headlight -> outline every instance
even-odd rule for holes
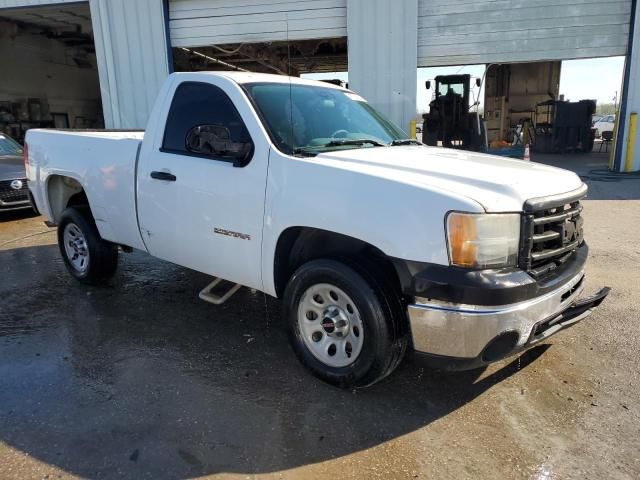
[[[469,268],[493,268],[517,265],[521,218],[520,214],[479,214],[450,212],[446,218],[447,234],[450,261],[452,265]]]

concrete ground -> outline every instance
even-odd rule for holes
[[[607,159],[597,156],[534,158],[549,163],[563,162],[588,176],[592,197],[585,202],[586,236],[591,246],[587,291],[609,284],[613,292],[595,315],[531,351],[479,371],[452,374],[432,371],[409,358],[391,378],[363,391],[341,391],[319,382],[303,370],[290,349],[279,318],[279,303],[246,289],[220,308],[198,301],[197,292],[209,281],[205,276],[159,261],[141,253],[122,255],[120,271],[110,287],[88,288],[78,284],[67,275],[56,247],[54,232],[45,228],[40,217],[13,214],[0,217],[0,479],[86,478],[177,479],[205,476],[220,478],[399,479],[411,478],[640,479],[640,311],[638,294],[640,282],[640,180],[598,176],[590,170],[601,168]]]

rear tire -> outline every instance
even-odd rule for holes
[[[81,207],[71,207],[64,210],[58,225],[58,243],[65,265],[72,276],[82,283],[94,285],[104,283],[116,273],[118,261],[118,246],[101,238],[89,209]]]
[[[423,130],[423,143],[429,146],[437,146],[438,144],[438,137],[437,132],[427,131],[429,130]]]
[[[398,316],[399,297],[367,271],[354,268],[336,260],[321,259],[311,261],[301,266],[294,274],[286,287],[283,301],[285,317],[288,323],[291,344],[300,361],[316,376],[326,382],[342,388],[363,387],[376,383],[391,373],[403,358],[408,342],[406,319]]]

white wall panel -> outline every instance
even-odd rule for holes
[[[169,72],[163,0],[91,0],[91,10],[103,103],[105,122],[108,128],[145,128],[148,116],[163,83]]]
[[[349,87],[363,96],[374,106],[399,126],[408,131],[410,120],[416,117],[417,77],[416,73],[417,45],[417,0],[348,0],[348,39]]]
[[[418,66],[431,66],[494,63],[569,59],[624,55],[628,41],[631,6],[631,0],[502,0],[468,0],[460,3],[447,0],[418,0]]]
[[[244,42],[258,42],[328,38],[346,36],[346,0],[301,0],[295,1],[245,0],[171,0],[169,4],[170,30],[171,40],[173,47],[193,47],[217,44],[226,44]]]
[[[59,4],[70,3],[78,3],[78,0],[0,0],[0,9],[5,8],[27,7],[34,6],[42,6]]]

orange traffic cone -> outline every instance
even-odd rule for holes
[[[529,144],[526,144],[524,151],[524,153],[523,160],[528,161],[530,161],[530,148]]]

